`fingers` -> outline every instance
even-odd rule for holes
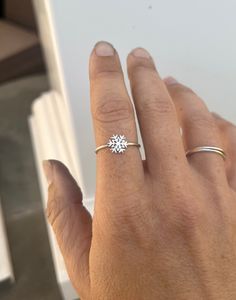
[[[123,135],[127,138],[128,142],[137,142],[137,135],[133,107],[125,86],[122,69],[118,55],[115,49],[110,44],[103,42],[99,42],[91,54],[90,63],[91,108],[93,119],[96,143],[97,147],[106,144],[112,135]],[[144,176],[141,156],[138,147],[131,146],[122,154],[114,154],[108,148],[100,150],[97,154],[97,183],[100,191],[104,191],[107,196],[102,198],[106,201],[115,191],[117,196],[122,194],[121,201],[127,191],[131,191],[137,188],[137,184],[141,182]]]
[[[180,84],[172,78],[169,78],[166,82],[167,87],[176,107],[183,132],[184,143],[187,151],[199,146],[213,146],[223,148],[217,127],[211,114],[208,110],[204,102],[190,89]],[[210,179],[218,179],[221,181],[226,178],[225,176],[224,161],[221,156],[215,153],[204,152],[198,152],[187,157],[192,166]]]
[[[181,165],[186,164],[186,160],[181,138],[175,107],[163,82],[157,72],[153,61],[149,53],[145,50],[141,48],[137,48],[129,55],[127,60],[129,77],[134,101],[142,136],[144,142],[147,164],[150,172],[154,174],[163,174],[163,172],[173,170],[178,173],[180,163]]]
[[[236,126],[230,122],[226,120],[217,114],[214,113],[212,114],[220,132],[221,139],[224,146],[223,146],[227,155],[225,163],[226,168],[226,172],[229,184],[235,191],[236,189]]]
[[[44,161],[43,164],[45,174],[49,183],[47,211],[47,216],[55,234],[67,267],[67,269],[73,284],[80,283],[80,285],[75,287],[79,292],[81,297],[88,294],[89,288],[89,253],[91,241],[92,229],[92,225],[91,216],[82,204],[82,194],[78,186],[66,167],[61,162],[54,160]]]

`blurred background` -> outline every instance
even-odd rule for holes
[[[49,299],[62,299],[58,287],[52,261],[44,214],[39,187],[28,122],[32,101],[49,88],[48,80],[38,32],[37,24],[31,0],[1,0],[0,5],[0,193],[1,211],[5,213],[0,215],[0,300]],[[7,255],[5,250],[6,246],[9,250]]]

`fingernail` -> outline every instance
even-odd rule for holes
[[[45,175],[46,178],[47,180],[49,186],[52,182],[52,165],[50,161],[48,160],[44,160],[43,163],[43,168]]]
[[[95,46],[95,51],[97,56],[105,56],[103,57],[109,56],[113,56],[115,54],[115,50],[113,46],[110,43],[102,41],[100,42],[98,42]]]
[[[134,56],[138,57],[143,58],[149,58],[151,57],[148,51],[143,48],[139,48],[141,47],[137,48],[131,51],[133,52],[131,52]]]
[[[174,78],[170,76],[163,79],[163,81],[164,81],[166,85],[173,85],[178,83],[178,81]]]

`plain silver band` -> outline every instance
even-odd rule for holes
[[[208,146],[203,146],[199,147],[195,147],[194,149],[189,150],[186,152],[186,156],[189,156],[195,153],[203,152],[207,152],[216,153],[220,155],[225,161],[226,157],[226,154],[224,150],[218,147]]]
[[[109,148],[108,145],[102,145],[98,147],[97,147],[95,151],[95,153],[99,153],[97,152],[103,149],[108,148]],[[126,144],[128,145],[126,146],[134,146],[141,147],[141,145],[137,143],[133,143],[131,142]]]

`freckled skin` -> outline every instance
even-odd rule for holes
[[[142,161],[138,147],[129,147],[122,155],[113,153],[108,148],[97,152],[97,176],[94,214],[93,220],[82,204],[82,194],[76,182],[63,164],[54,160],[44,163],[45,171],[50,182],[47,213],[65,261],[69,276],[81,299],[88,300],[229,300],[236,300],[236,131],[236,127],[216,114],[211,114],[204,103],[195,93],[172,78],[163,81],[159,76],[152,58],[143,48],[136,49],[126,58],[135,112],[125,86],[118,54],[113,47],[102,42],[97,44],[91,55],[90,62],[91,105],[94,126],[96,146],[105,144],[113,134],[124,134],[130,142],[138,141],[134,115],[137,114],[145,151],[146,160]],[[185,151],[203,145],[222,147],[227,155],[225,162],[217,153],[197,153],[186,158]],[[183,135],[179,134],[182,127]]]

